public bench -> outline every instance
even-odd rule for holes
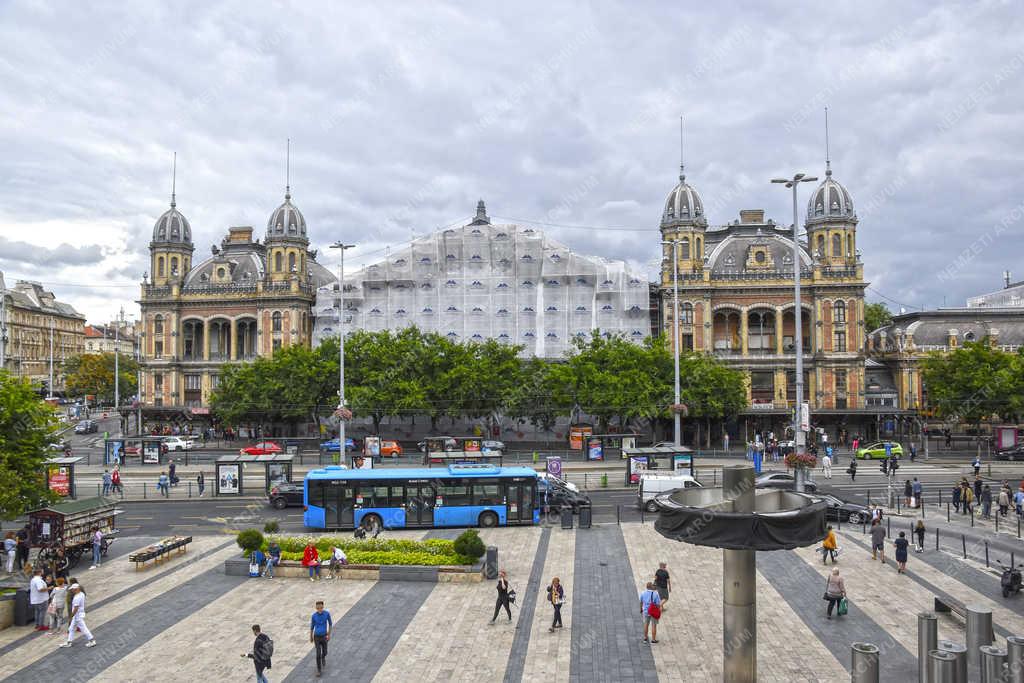
[[[194,539],[190,536],[186,537],[173,536],[163,539],[159,542],[136,551],[128,556],[129,561],[135,563],[137,571],[151,561],[156,565],[171,558],[172,553],[179,554],[187,552],[187,546]]]
[[[386,565],[371,565],[349,564],[343,566],[340,571],[341,580],[420,581],[454,583],[476,583],[482,580],[481,565],[469,567]],[[274,568],[274,577],[279,578],[308,578],[308,568],[297,561],[284,560]],[[229,558],[225,563],[225,574],[236,576],[248,576],[249,561],[246,557]],[[330,573],[329,566],[325,563],[321,569],[321,577],[326,580]]]
[[[967,611],[964,603],[950,596],[934,596],[934,612],[948,614],[952,612],[956,614],[966,621],[967,617]]]

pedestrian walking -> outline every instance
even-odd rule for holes
[[[646,590],[642,591],[639,596],[641,608],[641,613],[644,626],[643,643],[658,643],[657,634],[657,628],[661,614],[661,598],[656,588],[656,584],[652,582],[648,582],[646,586]],[[650,641],[648,637],[650,631]]]
[[[822,550],[823,564],[826,564],[828,559],[831,558],[834,565],[837,560],[837,537],[831,525],[827,526],[827,527],[827,535],[823,542]]]
[[[974,471],[975,476],[977,477],[980,475],[981,463],[980,457],[976,456],[974,459],[972,464]]]
[[[832,459],[827,451],[822,460],[822,466],[824,474],[824,478],[828,479],[832,479]]]
[[[1014,495],[1014,502],[1017,516],[1021,516],[1024,512],[1024,488],[1020,488]]]
[[[4,545],[4,553],[5,569],[8,574],[12,574],[14,571],[15,558],[17,553],[17,540],[14,531],[8,531],[5,536]]]
[[[101,556],[103,535],[98,526],[93,526],[92,531],[92,551],[93,563],[90,569],[94,569],[100,566],[101,562]]]
[[[661,599],[660,603],[661,611],[668,609],[666,604],[669,599],[671,590],[671,581],[669,572],[667,570],[667,564],[664,562],[659,562],[659,569],[655,571],[654,582],[657,590]]]
[[[16,535],[17,544],[16,563],[16,569],[24,569],[28,563],[30,550],[29,537],[29,525],[25,524],[23,528],[18,531]]]
[[[111,474],[111,490],[116,491],[123,496],[123,488],[120,475],[119,468],[116,464]]]
[[[921,482],[915,477],[912,483],[912,494],[913,498],[912,503],[914,507],[920,507],[922,504],[922,498],[923,488]]]
[[[952,450],[952,435],[950,429],[946,429],[942,432],[944,433],[945,445],[946,448]]]
[[[50,635],[57,635],[58,631],[63,624],[68,590],[64,577],[57,577],[54,587],[50,590],[50,599],[47,613],[50,618]]]
[[[249,658],[253,659],[256,672],[256,683],[269,683],[263,671],[271,669],[271,661],[274,645],[272,640],[264,633],[262,633],[260,625],[254,624],[252,627],[252,631],[255,637],[252,652],[242,655],[243,658]]]
[[[872,523],[870,532],[872,543],[872,559],[875,560],[880,556],[882,564],[885,564],[884,553],[884,543],[886,536],[886,529],[879,519]]]
[[[962,488],[959,484],[953,488],[952,493],[952,501],[955,511],[959,513],[960,511]]]
[[[196,477],[197,484],[200,498],[204,495],[205,485],[205,478],[201,470]]]
[[[304,549],[302,564],[308,568],[310,581],[314,581],[321,578],[321,564],[318,551],[311,540]]]
[[[168,466],[169,481],[170,485],[174,486],[178,486],[178,478],[176,474],[176,466],[175,462],[171,459]]]
[[[973,514],[973,508],[974,497],[973,488],[965,482],[963,486],[963,490],[961,496],[961,514]]]
[[[906,539],[905,532],[900,531],[897,539],[894,540],[895,550],[895,557],[898,567],[898,573],[904,573],[906,569],[906,564],[908,557],[909,541]]]
[[[904,503],[905,507],[911,507],[911,499],[913,495],[913,488],[910,480],[905,480],[904,491]]]
[[[30,599],[30,603],[34,611],[35,631],[48,631],[49,627],[46,624],[46,613],[48,605],[49,593],[50,589],[43,577],[44,572],[42,567],[38,567],[33,571],[33,576],[29,583]]]
[[[827,578],[826,589],[824,595],[824,599],[828,601],[827,610],[827,618],[831,619],[833,610],[839,601],[846,598],[845,584],[838,568],[833,568],[831,575]]]
[[[310,642],[314,643],[316,652],[317,678],[321,677],[326,664],[326,660],[328,652],[328,644],[330,639],[333,623],[330,612],[324,609],[324,604],[322,600],[315,603],[315,609],[310,622]]]
[[[67,641],[59,647],[68,648],[72,647],[76,631],[80,631],[86,639],[86,647],[94,647],[96,643],[95,639],[89,630],[86,624],[85,619],[86,596],[77,583],[73,583],[69,589],[72,598]]]
[[[111,475],[109,471],[105,469],[102,476],[102,495],[106,496],[110,494],[112,483],[112,479]]]
[[[1010,502],[1010,495],[1008,487],[1003,486],[998,495],[997,502],[999,510],[999,515],[1005,517],[1008,513]],[[989,489],[989,485],[984,488]]]
[[[916,447],[913,443],[910,446],[910,461],[912,464],[915,460],[917,454]]]
[[[825,450],[825,454],[829,459],[832,465],[839,466],[839,460],[837,451],[830,445],[826,445]]]
[[[923,552],[924,550],[925,535],[926,529],[923,520],[918,519],[914,531],[917,538],[917,552]]]
[[[164,497],[169,497],[169,481],[166,472],[162,471],[159,476],[157,485],[160,492]]]
[[[510,623],[512,619],[510,609],[509,586],[507,578],[506,571],[502,568],[499,572],[496,588],[497,588],[497,596],[493,616],[489,623],[493,626],[502,606],[506,611]]]
[[[984,487],[984,483],[980,476],[976,476],[973,485],[974,500],[981,502],[980,501],[980,497]]]
[[[552,625],[549,629],[549,632],[553,632],[557,628],[562,628],[561,609],[564,602],[564,589],[558,577],[554,577],[551,583],[547,588],[547,600],[553,607],[554,611]]]
[[[851,482],[855,481],[856,474],[857,468],[857,463],[856,459],[852,459],[846,473],[850,474]]]
[[[729,442],[730,438],[728,433],[727,432],[723,434],[723,450],[726,452],[730,451],[729,450]]]

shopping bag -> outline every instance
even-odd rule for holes
[[[917,506],[916,501],[916,497],[912,496],[910,499],[910,507],[912,508],[916,508]]]
[[[848,606],[847,599],[844,597],[839,600],[837,611],[837,615],[846,615],[848,612]]]
[[[249,566],[249,577],[256,577],[260,576],[260,567],[256,562],[251,562]]]

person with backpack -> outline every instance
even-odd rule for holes
[[[643,643],[657,643],[657,628],[661,613],[661,599],[656,586],[653,582],[648,582],[645,590],[640,593],[641,613],[644,626]],[[650,640],[647,638],[650,630]]]
[[[497,597],[495,605],[494,612],[489,624],[494,625],[501,608],[504,607],[507,613],[509,622],[512,621],[510,606],[510,591],[506,571],[502,568],[499,572],[497,584]]]
[[[554,577],[551,584],[547,588],[547,600],[553,607],[554,612],[553,619],[549,632],[553,632],[557,628],[562,628],[561,609],[564,602],[564,589],[558,577]]]
[[[271,669],[271,660],[274,650],[274,644],[272,639],[264,633],[262,633],[260,625],[254,624],[251,629],[255,637],[252,653],[242,654],[242,658],[248,658],[253,659],[256,672],[256,683],[269,683],[263,671]]]

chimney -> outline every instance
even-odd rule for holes
[[[1011,271],[1007,270],[1003,272],[1004,281],[1004,285],[1007,289],[1010,287],[1011,277]]]
[[[748,209],[740,211],[740,222],[743,224],[759,224],[764,223],[764,209]]]
[[[228,241],[230,243],[251,243],[252,239],[253,228],[248,226],[242,226],[238,227],[230,227]]]

